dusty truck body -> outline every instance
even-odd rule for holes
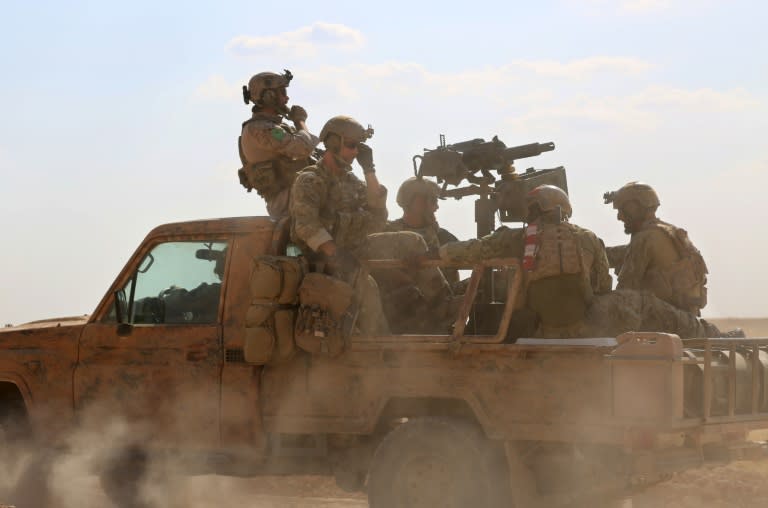
[[[161,225],[147,236],[89,317],[34,322],[0,331],[0,421],[8,440],[30,433],[52,440],[78,426],[100,427],[116,417],[130,426],[134,448],[176,450],[223,474],[333,474],[344,489],[367,489],[371,506],[554,506],[600,495],[609,500],[706,461],[746,457],[754,449],[749,434],[768,426],[768,339],[711,339],[684,343],[675,336],[658,333],[563,341],[524,339],[504,344],[519,278],[515,260],[491,260],[474,268],[452,335],[352,336],[341,355],[311,354],[296,348],[291,337],[270,324],[271,342],[260,335],[256,347],[248,320],[253,301],[251,279],[256,258],[286,255],[286,229],[267,218],[246,217]],[[490,267],[510,272],[494,334],[466,334],[482,272]],[[276,304],[276,310],[293,317],[294,304]],[[215,260],[205,250],[222,253]]]

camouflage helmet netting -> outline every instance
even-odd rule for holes
[[[417,177],[410,177],[399,187],[396,198],[397,204],[402,208],[408,206],[415,196],[421,194],[426,195],[430,197],[439,198],[440,194],[440,188],[438,184],[432,181]]]
[[[541,185],[529,191],[526,195],[526,209],[530,207],[534,203],[538,204],[542,212],[549,212],[554,210],[559,206],[564,217],[570,217],[572,214],[572,208],[567,194],[563,190],[556,186],[552,185]]]

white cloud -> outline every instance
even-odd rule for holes
[[[633,74],[640,74],[649,70],[653,67],[651,63],[640,59],[625,57],[596,56],[567,62],[549,61],[515,61],[512,66],[531,71],[539,75],[571,79],[580,79],[592,76],[598,73]]]
[[[258,55],[266,53],[305,58],[316,55],[319,49],[326,49],[330,48],[346,51],[361,49],[365,43],[364,37],[360,31],[341,24],[334,24],[319,21],[293,31],[285,32],[275,35],[253,36],[239,36],[232,39],[229,44],[229,49],[238,54],[247,55]]]
[[[638,106],[649,107],[666,107],[670,106],[702,111],[738,111],[760,105],[760,101],[745,90],[740,88],[724,91],[718,91],[708,88],[689,90],[665,86],[652,86],[632,97],[632,102]]]

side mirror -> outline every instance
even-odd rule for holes
[[[118,335],[129,335],[133,327],[129,322],[130,318],[128,311],[128,304],[125,292],[123,289],[114,291],[114,301],[116,318],[118,325],[118,330],[117,328]]]

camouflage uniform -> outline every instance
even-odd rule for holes
[[[659,298],[685,311],[700,315],[700,309],[706,305],[706,265],[699,251],[692,243],[684,230],[655,218],[644,222],[639,231],[633,233],[619,272],[617,289],[632,289],[649,291]]]
[[[391,232],[409,231],[419,234],[424,240],[428,249],[434,251],[438,250],[440,246],[450,242],[454,242],[459,241],[453,234],[441,227],[437,223],[421,228],[417,228],[407,225],[402,218],[387,222],[385,230]],[[457,269],[447,268],[441,268],[442,272],[449,284],[454,286],[460,282],[460,277]]]
[[[541,220],[534,223],[539,229],[541,241],[537,250],[536,258],[540,265],[533,269],[524,271],[523,286],[520,296],[528,309],[534,312],[540,321],[537,335],[547,337],[575,337],[584,326],[586,310],[594,295],[610,291],[612,282],[608,270],[608,265],[602,242],[590,231],[566,222],[555,224]],[[526,229],[512,229],[503,227],[484,238],[446,244],[439,249],[441,259],[471,263],[492,258],[512,257],[523,258],[526,239]],[[554,264],[544,261],[543,256],[550,252],[556,255]],[[554,266],[554,271],[544,266]]]
[[[423,239],[414,233],[383,233],[387,215],[386,196],[370,196],[364,183],[351,172],[334,175],[321,162],[307,168],[299,174],[293,187],[293,194],[290,207],[292,220],[291,229],[291,238],[305,253],[314,253],[324,243],[333,240],[339,248],[349,251],[360,259],[387,258],[402,259],[428,251]],[[438,268],[415,270],[413,276],[414,282],[425,299],[431,302],[450,294],[449,286]],[[361,314],[361,321],[368,332],[375,330],[383,334],[383,311],[376,283],[370,278],[363,305],[365,316]],[[379,280],[388,278],[383,275]]]
[[[385,202],[387,195],[377,197],[369,196],[365,184],[350,171],[334,176],[320,160],[316,165],[305,168],[297,177],[292,188],[292,198],[290,202],[291,230],[291,239],[311,259],[318,260],[319,256],[315,254],[320,246],[329,241],[334,241],[338,248],[347,250],[362,259],[367,254],[368,234],[382,230],[386,221],[387,213]],[[364,334],[385,334],[390,332],[381,304],[378,287],[371,276],[356,285],[357,297],[361,303],[360,324]]]
[[[297,172],[311,164],[310,156],[318,142],[318,138],[307,131],[296,129],[282,122],[282,116],[263,113],[258,111],[253,113],[252,118],[243,124],[240,142],[240,148],[243,167],[241,174],[241,182],[248,188],[254,188],[265,199],[270,216],[278,218],[288,215],[289,210],[288,205],[291,186]]]
[[[684,338],[708,336],[704,323],[691,313],[683,311],[645,291],[625,290],[610,291],[611,283],[601,241],[590,231],[571,225],[577,233],[580,245],[585,249],[585,265],[589,266],[592,258],[589,278],[594,295],[590,300],[583,320],[566,326],[540,326],[537,335],[549,338],[616,336],[627,331],[660,331],[675,333]],[[503,227],[483,239],[449,244],[441,247],[441,258],[469,262],[475,262],[483,259],[503,257],[519,257],[523,251],[524,239],[523,230]],[[568,315],[567,309],[573,305],[573,295],[561,294],[558,288],[553,285],[544,296],[550,295],[548,301],[557,312],[561,309]]]

